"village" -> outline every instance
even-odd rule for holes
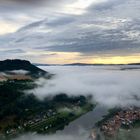
[[[10,137],[17,136],[17,135],[27,131],[28,132],[30,132],[34,134],[39,132],[40,133],[44,133],[49,132],[53,129],[54,130],[58,128],[60,126],[65,125],[66,121],[68,123],[72,119],[76,117],[75,111],[76,113],[81,108],[78,106],[80,102],[78,102],[78,104],[70,106],[74,108],[70,112],[66,110],[58,111],[54,109],[49,109],[47,112],[43,111],[36,115],[29,116],[27,120],[22,121],[19,125],[16,125],[16,127],[12,127],[12,126],[8,128],[7,129],[4,134],[0,134],[0,138]],[[29,109],[26,109],[26,111],[29,111]],[[85,113],[83,112],[79,112],[80,113]],[[77,115],[78,117],[78,114]]]
[[[31,117],[26,121],[22,124],[16,127],[17,128],[12,128],[8,129],[5,133],[5,135],[11,136],[16,135],[21,131],[26,131],[24,130],[28,127],[33,127],[40,124],[40,123],[45,122],[49,119],[53,117],[55,117],[56,113],[57,115],[56,111],[55,111],[51,109],[49,109],[48,112],[42,112],[39,114],[35,116]],[[45,126],[44,131],[46,128],[46,130],[51,127],[51,123],[49,126]],[[27,111],[29,110],[27,109],[26,109]]]
[[[114,136],[121,127],[126,128],[129,130],[129,129],[133,127],[134,123],[140,120],[140,108],[132,107],[131,108],[125,109],[122,110],[118,112],[111,118],[107,120],[102,124],[100,128],[101,128],[101,130],[104,134],[106,136]]]

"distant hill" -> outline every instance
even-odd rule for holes
[[[34,63],[33,64],[33,65],[38,66],[51,66],[53,65],[46,64]]]
[[[82,63],[73,63],[69,64],[64,64],[64,66],[93,66],[104,65],[102,64],[94,64]]]
[[[130,65],[135,65],[139,66],[140,64],[140,63],[136,63],[122,64],[99,64],[101,63],[97,64],[83,63],[77,63],[63,64],[44,64],[38,63],[34,63],[35,66],[117,66],[121,65],[119,66]]]
[[[116,66],[114,65],[118,66],[116,65],[123,65],[121,66],[126,65],[140,65],[140,63],[136,63],[122,64],[95,64],[81,63],[74,63],[70,64],[64,64],[64,66]]]
[[[31,75],[38,76],[42,76],[48,73],[48,72],[45,71],[39,68],[32,64],[28,61],[24,60],[14,59],[16,60],[8,60],[0,61],[0,72],[12,71],[17,70],[23,70],[28,71]]]
[[[140,65],[140,63],[131,63],[128,65]]]
[[[103,65],[105,64],[94,64],[82,63],[78,63],[64,64],[44,64],[34,63],[34,65],[39,66],[97,66],[100,65],[98,66]]]

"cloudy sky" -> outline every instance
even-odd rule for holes
[[[30,60],[31,62],[38,63],[49,63],[54,64],[73,63],[77,62],[86,63],[127,63],[140,62],[140,1],[138,0],[58,0],[40,0],[38,3],[38,0],[0,0],[0,58],[1,60],[9,58],[12,59],[17,58]]]

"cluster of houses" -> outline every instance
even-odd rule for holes
[[[24,123],[24,127],[36,124],[47,120],[48,118],[56,115],[56,111],[54,111],[50,109],[51,110],[47,110],[49,111],[45,113],[43,112],[42,112],[38,115],[37,115],[34,117],[25,122]]]
[[[114,136],[119,129],[119,128],[124,127],[128,128],[132,127],[132,126],[135,122],[140,120],[140,108],[131,108],[123,110],[122,110],[116,113],[116,115],[103,123],[101,127],[101,131],[107,136]]]
[[[2,75],[0,75],[0,82],[6,81],[6,78]]]
[[[41,122],[45,121],[49,118],[56,115],[56,111],[54,111],[50,109],[49,108],[48,112],[44,113],[46,112],[41,112],[40,114],[33,117],[28,120],[29,121],[24,122],[23,127],[22,125],[17,127],[18,128],[14,128],[8,129],[5,133],[5,135],[12,136],[13,136],[19,133],[19,131],[24,131],[24,128],[27,126],[35,125]],[[47,130],[49,126],[46,126],[45,129]],[[0,139],[2,137],[0,134]],[[4,138],[4,135],[3,136]]]
[[[12,73],[8,72],[10,73],[4,73],[0,72],[0,82],[3,82],[9,80],[14,82],[14,80],[32,80],[31,76],[24,74],[20,74]]]
[[[16,135],[18,133],[18,129],[20,128],[15,129],[17,128],[13,128],[6,131],[7,136],[8,135]],[[20,127],[20,126],[19,125],[19,127]]]

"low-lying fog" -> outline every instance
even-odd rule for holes
[[[59,135],[45,136],[46,135],[43,136],[39,135],[35,135],[30,134],[22,136],[19,138],[13,140],[89,140],[89,136],[85,137],[87,136],[80,135],[82,136],[76,135],[78,136],[66,135]]]
[[[120,66],[107,67],[101,66],[97,67],[89,66],[50,66],[46,67],[39,67],[51,73],[56,74],[51,80],[40,79],[37,83],[43,86],[38,88],[34,91],[34,94],[40,99],[42,99],[47,96],[51,94],[51,95],[55,95],[61,93],[65,93],[70,96],[77,95],[87,95],[91,94],[93,97],[93,102],[95,101],[94,100],[105,107],[105,106],[109,107],[118,106],[135,105],[140,106],[140,101],[139,103],[140,96],[139,91],[140,93],[140,70],[138,69],[132,69],[120,70]],[[64,133],[58,133],[54,135],[49,136],[33,135],[29,134],[16,139],[17,140],[88,140],[89,138],[89,129],[87,133],[86,128],[80,128],[78,133],[77,136],[73,135],[68,135]]]
[[[47,67],[40,67],[43,69],[50,72],[50,73],[57,74],[50,80],[39,79],[38,83],[43,86],[35,90],[35,94],[38,98],[42,99],[48,95],[53,95],[61,93],[65,93],[71,96],[72,95],[93,95],[93,99],[97,102],[104,105],[109,106],[113,106],[117,105],[121,106],[128,105],[135,105],[139,106],[140,104],[139,100],[140,98],[140,70],[138,69],[132,69],[120,70],[120,67],[115,66],[113,67],[105,66],[107,67],[101,66],[96,67],[94,66],[51,66]]]

